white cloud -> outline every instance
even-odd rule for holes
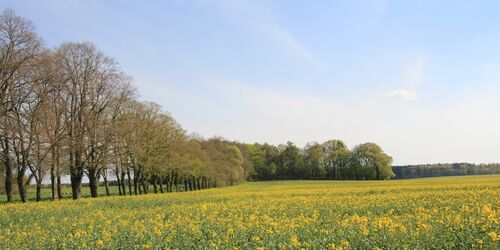
[[[399,98],[407,101],[414,100],[418,99],[418,95],[416,92],[408,90],[402,89],[398,90],[397,90],[389,92],[385,94],[386,97],[395,98]]]

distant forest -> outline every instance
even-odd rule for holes
[[[500,163],[482,164],[460,163],[453,163],[451,164],[435,164],[415,165],[397,166],[393,166],[392,169],[395,175],[394,179],[420,178],[423,177],[455,176],[468,175],[495,174],[500,174]]]

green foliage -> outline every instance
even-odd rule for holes
[[[383,150],[377,144],[373,143],[365,143],[359,145],[354,148],[353,153],[353,163],[355,166],[355,175],[356,179],[388,179],[394,176],[391,168],[392,158],[383,152]]]
[[[380,179],[388,179],[394,176],[391,168],[392,158],[383,152],[380,146],[373,143],[367,143],[356,146],[352,151],[348,149],[344,142],[337,140],[330,140],[322,144],[314,143],[307,144],[304,149],[300,149],[291,142],[277,147],[266,144],[260,145],[258,144],[248,145],[251,159],[255,168],[253,179],[259,180],[290,179],[333,179],[337,180],[354,179],[363,179],[367,180]]]

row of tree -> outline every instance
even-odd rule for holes
[[[345,143],[339,140],[330,140],[321,144],[315,143],[309,143],[302,150],[289,141],[286,145],[275,146],[267,144],[258,144],[248,145],[251,160],[255,170],[251,178],[257,180],[274,180],[297,179],[319,179],[342,180],[377,180],[388,179],[394,176],[391,168],[392,158],[383,152],[383,151],[377,144],[371,143],[366,143],[358,145],[351,150],[347,147]]]
[[[13,201],[15,191],[23,202],[27,202],[27,188],[34,182],[37,190],[36,199],[40,201],[42,185],[49,177],[53,199],[62,198],[62,176],[70,176],[73,200],[80,198],[83,177],[88,177],[91,196],[97,198],[100,180],[104,180],[105,189],[109,195],[108,175],[118,182],[120,195],[148,193],[151,184],[155,191],[165,191],[194,190],[235,183],[245,178],[251,170],[240,149],[245,147],[216,138],[209,140],[189,137],[176,121],[157,104],[139,101],[130,77],[123,72],[116,61],[102,53],[93,44],[86,42],[81,43],[67,42],[52,50],[46,48],[36,32],[32,23],[7,9],[0,17],[0,159],[4,173],[5,192],[8,201]]]
[[[331,140],[321,144],[310,143],[301,149],[290,142],[285,145],[245,144],[214,138],[207,140],[194,136],[188,136],[177,122],[157,104],[138,101],[137,94],[130,77],[123,72],[116,61],[102,53],[91,43],[66,42],[51,50],[45,47],[30,21],[16,15],[10,10],[5,10],[0,18],[0,160],[3,170],[4,190],[8,201],[14,201],[14,193],[18,193],[23,202],[28,201],[27,190],[32,183],[36,188],[36,200],[40,200],[43,183],[50,183],[53,199],[60,199],[63,195],[62,188],[63,177],[70,177],[72,199],[80,198],[83,179],[87,178],[91,197],[99,196],[99,187],[102,183],[108,196],[110,182],[118,187],[119,195],[134,195],[152,192],[167,192],[196,190],[224,185],[232,185],[242,180],[327,179],[378,180],[392,178],[394,174],[391,169],[392,158],[374,143],[360,144],[351,150],[340,140]]]
[[[435,164],[417,165],[395,166],[392,167],[395,174],[396,179],[416,178],[427,177],[452,176],[471,175],[494,174],[500,174],[500,163],[482,164],[460,163],[454,163],[452,164]]]

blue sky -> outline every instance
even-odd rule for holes
[[[0,8],[13,8],[18,15],[31,19],[48,46],[52,48],[65,41],[92,41],[105,53],[117,59],[125,71],[133,77],[142,99],[159,103],[177,119],[186,130],[208,137],[215,135],[244,142],[266,142],[277,144],[291,140],[301,147],[311,140],[320,142],[333,138],[343,139],[350,147],[369,140],[380,144],[394,159],[395,164],[451,162],[500,162],[500,27],[500,1],[401,1],[379,0],[344,1],[211,1],[205,0],[189,1],[21,0],[0,0]]]

